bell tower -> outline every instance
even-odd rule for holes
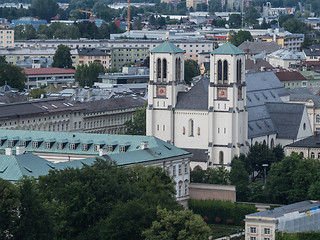
[[[184,51],[168,41],[166,41],[150,51],[150,78],[148,84],[148,95],[147,118],[147,135],[157,137],[174,145],[174,111],[177,101],[178,92],[184,91]]]
[[[208,90],[209,124],[210,128],[209,143],[210,160],[212,165],[223,165],[228,166],[235,155],[240,155],[240,153],[246,153],[247,146],[247,120],[248,116],[246,108],[246,94],[245,71],[245,53],[233,45],[229,42],[216,49],[211,53],[210,60],[210,66],[211,72]]]

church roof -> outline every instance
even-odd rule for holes
[[[180,92],[178,95],[177,103],[176,108],[177,110],[181,109],[196,110],[208,110],[208,92],[209,78],[204,78],[206,79],[202,79],[195,84],[188,92]]]
[[[172,43],[168,41],[165,41],[165,42],[161,44],[149,52],[154,53],[185,53],[185,51],[181,49]]]
[[[237,47],[232,44],[229,42],[228,42],[224,44],[218,48],[213,51],[212,54],[229,55],[234,54],[238,55],[236,54],[245,54],[245,52],[244,52]]]
[[[276,128],[277,132],[277,138],[284,139],[296,139],[297,137],[301,122],[301,121],[305,106],[304,104],[286,103],[267,103],[266,106],[272,120]]]

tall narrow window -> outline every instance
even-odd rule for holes
[[[161,60],[159,59],[157,59],[157,79],[161,79]]]
[[[241,66],[242,68],[242,64],[241,60],[237,60],[237,83],[241,83],[241,79],[242,73],[241,71],[242,69]]]
[[[225,60],[223,64],[223,83],[227,83],[228,81],[228,62]]]
[[[219,60],[217,66],[217,71],[218,83],[222,83],[222,62],[223,61]]]
[[[176,76],[175,74],[176,81],[181,81],[181,62],[180,58],[177,58],[176,61],[176,69],[175,67],[176,71]]]
[[[220,151],[219,154],[219,164],[222,165],[224,164],[224,155],[223,151]]]
[[[193,138],[194,134],[194,122],[191,118],[189,121],[189,136],[192,136]]]
[[[167,78],[167,60],[165,59],[164,58],[162,63],[163,65],[163,80]]]

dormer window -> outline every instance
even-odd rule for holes
[[[32,144],[33,149],[34,148],[38,148],[39,146],[39,142],[37,141],[33,141]]]
[[[114,146],[112,145],[108,145],[107,148],[107,152],[113,152],[114,148]]]
[[[51,142],[45,142],[45,149],[50,149],[51,147]]]
[[[71,150],[75,150],[76,148],[76,144],[74,143],[70,143],[69,146],[70,151]]]
[[[127,150],[130,146],[130,144],[124,144],[126,145],[121,145],[119,149],[119,152],[126,152]]]
[[[88,151],[88,144],[82,144],[82,151]]]
[[[14,147],[15,144],[13,140],[9,140],[8,143],[8,148],[10,148]]]

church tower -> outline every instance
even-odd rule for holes
[[[177,101],[178,92],[184,91],[184,55],[185,51],[179,48],[170,42],[166,41],[154,49],[150,53],[150,77],[148,85],[148,95],[147,118],[147,129],[146,134],[149,136],[154,136],[159,138],[172,144],[174,144],[174,111]]]
[[[209,140],[208,149],[210,160],[212,165],[228,165],[234,156],[242,153],[246,153],[247,149],[247,128],[248,116],[246,108],[246,94],[245,71],[245,53],[233,45],[229,41],[227,43],[216,49],[211,53],[210,60],[210,81],[208,89],[208,100]]]

